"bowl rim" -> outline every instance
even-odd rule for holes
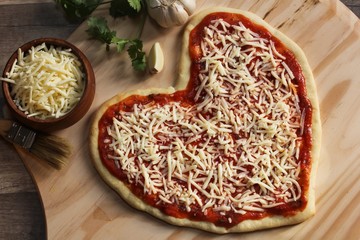
[[[28,122],[32,122],[38,124],[56,124],[62,122],[69,118],[69,123],[63,123],[65,127],[59,127],[64,128],[74,124],[75,122],[79,121],[88,110],[94,98],[95,90],[95,76],[90,62],[81,50],[71,43],[63,39],[50,37],[40,38],[34,39],[24,44],[15,50],[5,65],[3,72],[3,77],[6,77],[6,73],[10,71],[14,62],[18,57],[18,50],[19,48],[26,54],[32,46],[38,46],[44,43],[49,46],[60,47],[66,49],[70,49],[75,54],[82,65],[82,69],[84,74],[84,80],[85,84],[81,98],[75,106],[65,115],[57,118],[56,117],[43,119],[34,117],[30,117],[18,108],[13,99],[10,92],[10,83],[3,81],[2,86],[4,97],[10,109],[15,117]]]

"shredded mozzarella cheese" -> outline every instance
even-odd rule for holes
[[[29,51],[25,56],[21,49],[18,50],[18,57],[15,61],[10,71],[6,75],[8,82],[12,83],[11,88],[11,94],[16,105],[22,111],[29,117],[34,117],[42,119],[53,118],[58,118],[67,114],[78,102],[83,94],[84,86],[84,75],[81,69],[81,64],[76,56],[68,49],[54,48],[53,46],[47,47],[44,42],[43,44],[33,47]]]
[[[144,191],[150,194],[159,193],[159,203],[183,204],[189,212],[192,205],[198,205],[206,215],[210,208],[223,214],[229,211],[244,214],[249,211],[261,212],[265,209],[298,200],[302,194],[298,181],[300,167],[298,163],[300,137],[296,133],[302,130],[302,116],[293,84],[289,84],[289,79],[293,79],[293,74],[284,61],[285,57],[276,50],[273,42],[264,39],[241,24],[232,26],[220,19],[214,21],[204,29],[205,38],[201,43],[203,68],[198,76],[201,81],[196,90],[196,107],[190,108],[178,102],[171,102],[162,106],[152,103],[145,105],[136,105],[133,112],[120,112],[108,129],[111,138],[106,140],[118,155],[108,157],[120,162],[120,167],[127,175],[129,183],[135,183],[144,187]]]

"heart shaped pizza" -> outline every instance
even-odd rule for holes
[[[194,15],[184,31],[183,45],[180,62],[180,71],[176,87],[165,89],[148,89],[119,94],[102,105],[95,115],[91,130],[90,147],[94,165],[105,182],[132,206],[172,224],[197,228],[212,232],[221,233],[251,231],[302,222],[315,213],[314,181],[320,146],[321,129],[318,104],[314,80],[305,56],[301,49],[283,34],[273,28],[257,16],[251,13],[229,8],[212,8]]]

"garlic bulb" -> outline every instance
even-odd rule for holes
[[[178,25],[178,26],[184,24],[188,19],[194,12],[196,8],[196,0],[146,0],[148,12],[151,17],[162,27],[166,28]]]

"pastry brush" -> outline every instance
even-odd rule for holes
[[[66,163],[71,154],[71,148],[65,139],[57,136],[45,133],[37,132],[33,130],[23,126],[16,122],[13,122],[9,120],[0,120],[0,135],[8,141],[21,147],[29,152],[37,158],[45,161],[51,166],[57,169],[61,169]]]

